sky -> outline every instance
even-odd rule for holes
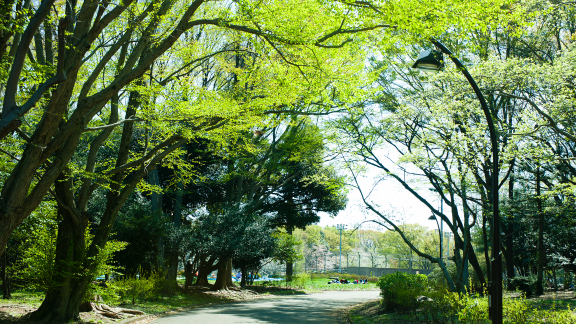
[[[381,211],[388,211],[399,218],[404,217],[403,222],[408,224],[415,223],[434,229],[438,228],[436,222],[428,219],[433,213],[426,206],[411,194],[395,180],[392,178],[387,178],[379,183],[370,196],[371,200],[379,205]],[[331,217],[327,214],[321,214],[321,219],[318,225],[323,226],[336,226],[336,224],[345,224],[350,229],[367,220],[376,220],[380,218],[372,212],[365,209],[359,191],[354,188],[350,188],[348,195],[348,204],[346,209],[342,211],[335,217]],[[408,175],[406,178],[414,187],[418,188],[417,192],[430,202],[431,205],[439,208],[440,202],[436,194],[427,188],[432,186],[422,183],[420,184],[416,182],[416,178],[409,180]],[[368,172],[368,177],[361,178],[359,182],[364,193],[369,192],[372,187],[373,180],[379,176],[377,171],[372,170]],[[381,230],[386,230],[382,227],[378,227],[373,223],[364,223],[361,228],[365,229],[369,228]],[[446,205],[443,210],[446,212]]]

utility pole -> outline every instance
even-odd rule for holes
[[[345,230],[346,226],[347,225],[341,224],[337,224],[337,226],[336,227],[340,234],[340,238],[339,253],[339,259],[340,257],[339,266],[339,273],[342,273],[342,267],[341,269],[342,261],[342,231]]]

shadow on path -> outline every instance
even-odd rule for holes
[[[202,307],[160,319],[155,322],[160,324],[171,323],[179,324],[190,323],[225,324],[238,323],[335,323],[338,309],[369,300],[378,298],[379,291],[334,291],[309,295],[242,302],[206,307]]]

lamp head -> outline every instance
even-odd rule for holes
[[[412,68],[428,71],[437,71],[441,70],[444,66],[443,56],[442,52],[435,50],[423,50],[413,65]]]
[[[428,219],[429,220],[436,220],[436,216],[435,215],[431,215]]]

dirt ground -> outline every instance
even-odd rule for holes
[[[291,289],[276,287],[268,287],[252,286],[246,289],[233,288],[228,290],[218,291],[210,291],[208,287],[192,287],[186,294],[193,294],[216,297],[219,303],[269,297],[279,295],[287,295],[300,294],[304,292]],[[26,320],[26,315],[36,310],[38,308],[28,304],[5,304],[0,298],[0,323],[28,324],[32,322]],[[201,303],[185,307],[175,308],[169,311],[145,316],[133,316],[133,320],[127,321],[131,324],[144,324],[149,323],[161,317],[177,313],[177,312],[196,307],[214,304],[212,297],[212,302]],[[75,321],[74,324],[96,323],[109,324],[122,322],[128,319],[114,319],[103,316],[94,312],[80,312],[80,321]],[[129,306],[123,305],[129,309]]]

